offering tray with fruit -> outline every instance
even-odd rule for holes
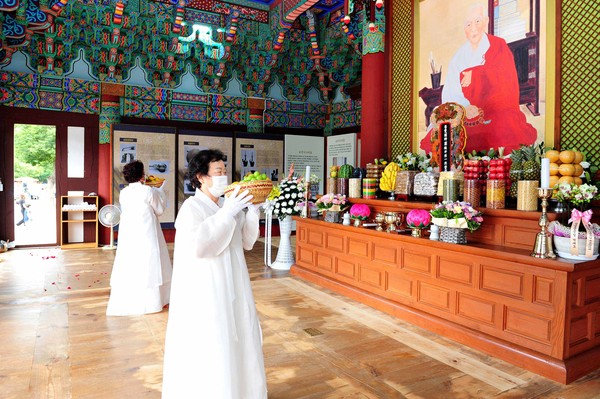
[[[160,187],[163,183],[165,180],[166,179],[156,176],[152,175],[148,175],[146,178],[145,185],[153,187]]]
[[[273,184],[266,174],[262,174],[258,171],[253,173],[248,173],[241,181],[233,183],[226,187],[224,194],[227,197],[232,193],[236,186],[240,185],[240,193],[248,189],[249,194],[253,195],[252,203],[257,204],[264,203],[268,197],[273,188]]]

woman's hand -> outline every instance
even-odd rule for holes
[[[234,216],[242,210],[252,204],[250,202],[254,196],[247,194],[250,192],[246,190],[239,194],[240,188],[237,184],[233,191],[225,200],[221,209],[225,212],[229,213],[232,216]]]

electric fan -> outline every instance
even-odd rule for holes
[[[109,204],[102,207],[99,211],[98,218],[101,224],[106,227],[110,227],[110,246],[104,246],[103,249],[111,250],[117,248],[114,244],[114,226],[119,225],[121,212],[120,208],[116,205]]]

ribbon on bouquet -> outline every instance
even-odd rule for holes
[[[592,215],[592,210],[589,210],[582,212],[576,209],[572,209],[571,217],[568,222],[572,223],[570,235],[570,251],[571,255],[579,255],[578,242],[578,232],[580,223],[582,223],[586,231],[585,257],[591,258],[593,254],[594,235],[592,231],[591,221]]]

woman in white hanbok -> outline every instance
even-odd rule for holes
[[[155,188],[142,184],[145,182],[144,165],[139,161],[133,161],[123,167],[123,174],[129,185],[120,192],[119,201],[122,212],[119,227],[118,243],[110,281],[111,291],[106,313],[109,316],[128,316],[160,312],[169,301],[171,283],[172,267],[165,239],[158,218],[164,211],[166,204],[166,196],[163,188]]]
[[[219,198],[227,185],[227,179],[223,153],[217,150],[204,150],[195,155],[188,167],[188,176],[196,189],[195,195],[184,202],[176,219],[173,284],[166,335],[162,398],[167,399],[267,399],[267,393],[262,346],[262,336],[243,251],[251,249],[259,235],[259,208],[250,203],[252,196],[237,189],[227,198]]]

